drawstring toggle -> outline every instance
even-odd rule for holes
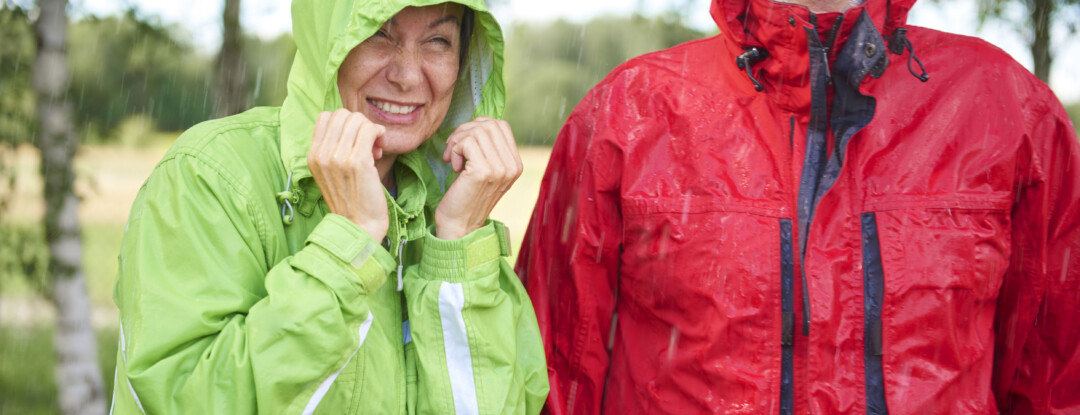
[[[906,38],[907,29],[903,27],[899,27],[894,30],[891,38],[888,38],[889,42],[889,49],[891,53],[898,55],[902,55],[905,49],[910,53],[907,65],[910,73],[922,82],[927,82],[930,77],[922,62],[917,57],[915,53],[914,48],[910,40]],[[915,72],[912,66],[912,60],[920,67],[921,74]]]
[[[768,55],[765,50],[754,47],[750,47],[742,54],[736,57],[736,63],[739,69],[744,70],[754,85],[756,91],[760,92],[764,90],[764,86],[753,76],[751,66],[765,59]]]
[[[292,204],[293,199],[296,197],[290,189],[293,175],[293,172],[290,172],[287,181],[285,191],[277,193],[276,198],[278,202],[282,204],[282,209],[281,214],[283,223],[286,225],[290,225],[294,218],[295,213]],[[286,211],[288,211],[288,215],[286,217]]]

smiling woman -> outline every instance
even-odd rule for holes
[[[157,166],[133,205],[122,248],[115,297],[122,319],[116,378],[115,406],[120,412],[181,413],[538,413],[548,391],[544,354],[533,309],[517,277],[501,257],[509,253],[504,227],[486,216],[523,169],[509,127],[503,120],[502,35],[480,0],[441,4],[420,0],[313,0],[293,4],[294,33],[298,49],[283,107],[254,109],[236,116],[202,123],[186,132]]]
[[[337,83],[345,109],[361,113],[370,120],[387,127],[387,150],[392,154],[402,154],[413,150],[434,133],[447,113],[460,62],[459,52],[462,48],[460,36],[463,6],[445,4],[418,8],[410,6],[388,21],[372,36],[351,51],[339,69]]]

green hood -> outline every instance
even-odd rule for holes
[[[342,104],[336,85],[338,68],[350,51],[377,31],[381,25],[407,6],[424,6],[445,3],[447,0],[297,0],[292,3],[293,34],[298,47],[287,85],[287,96],[280,111],[281,139],[281,156],[285,169],[290,173],[292,189],[303,189],[309,198],[318,194],[307,165],[306,157],[313,137],[314,125],[319,112],[340,109]],[[459,125],[479,116],[501,118],[505,103],[505,92],[502,75],[504,45],[501,30],[494,17],[486,10],[483,0],[452,0],[475,11],[475,26],[468,44],[468,54],[461,68],[447,116],[435,135],[415,151],[423,154],[443,190],[452,170],[441,159],[446,137]]]

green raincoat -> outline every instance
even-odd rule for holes
[[[500,118],[504,107],[503,40],[498,25],[480,0],[460,0],[475,11],[475,26],[444,125],[416,151],[396,158],[397,199],[387,196],[390,220],[386,241],[377,241],[344,217],[329,213],[305,163],[317,113],[342,107],[336,87],[337,69],[348,53],[404,7],[438,4],[441,0],[307,0],[292,4],[293,26],[298,52],[288,81],[288,96],[281,108],[257,108],[233,117],[198,124],[179,138],[142,188],[131,211],[119,259],[119,272],[114,297],[122,315],[112,409],[118,413],[276,414],[281,413],[385,414],[539,413],[548,391],[544,353],[532,306],[517,277],[502,258],[510,251],[504,228],[495,221],[456,241],[440,240],[433,235],[433,213],[454,175],[441,158],[447,135],[458,125],[480,115]]]

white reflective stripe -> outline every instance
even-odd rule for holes
[[[459,283],[442,282],[439,292],[439,308],[444,340],[445,351],[456,415],[473,414],[478,414],[478,405],[468,338],[465,325],[461,311],[464,305],[464,299],[463,286]]]
[[[126,344],[122,321],[119,330],[120,339],[119,340],[121,353],[125,366],[127,366],[126,351]],[[146,412],[142,405],[140,400],[134,388],[129,379],[125,376],[125,380],[128,386],[130,392],[141,413],[145,414]],[[114,397],[115,395],[116,383],[114,378]],[[112,408],[110,408],[110,415],[112,412]]]
[[[110,406],[108,414],[111,415],[114,413],[114,409],[115,405],[117,388],[116,387],[118,376],[118,366],[114,367],[114,372],[113,393],[111,399]]]
[[[342,371],[348,365],[351,360],[355,356],[362,346],[373,322],[373,314],[369,312],[368,318],[361,324],[358,331],[359,339],[359,343],[357,349],[352,353],[343,366],[322,382],[313,395],[305,407],[302,413],[304,415],[311,415],[328,392],[333,383]]]
[[[123,328],[123,324],[121,322],[119,329],[119,337],[120,348],[124,362],[127,363],[126,356],[126,344],[124,332]]]
[[[141,413],[145,414],[146,412],[141,403],[141,401],[135,391],[134,388],[129,379],[127,379],[127,383],[130,391],[133,397],[135,402],[139,408]]]

